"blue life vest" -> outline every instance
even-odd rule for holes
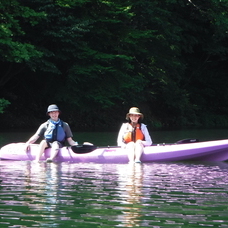
[[[45,139],[49,142],[53,142],[56,141],[64,143],[66,136],[66,134],[63,127],[63,121],[60,120],[60,119],[56,122],[50,119],[47,122],[47,128],[44,134]]]

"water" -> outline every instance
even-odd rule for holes
[[[219,163],[159,163],[127,165],[121,164],[93,164],[53,163],[16,162],[0,161],[1,172],[0,177],[0,227],[98,227],[180,227],[228,227],[228,219],[227,215],[228,209],[228,164],[223,162]]]
[[[228,227],[228,162],[207,163],[199,162],[177,162],[134,164],[122,164],[64,163],[54,163],[18,161],[0,161],[0,227],[20,228],[35,227],[83,227],[87,228],[126,227],[183,228],[188,227],[192,228],[199,227]],[[155,143],[166,142],[174,142],[184,138],[199,138],[201,141],[226,138],[227,130],[210,130],[173,131],[158,131],[151,134]],[[75,133],[79,142],[90,141],[98,145],[115,145],[116,133]],[[29,132],[2,132],[0,136],[0,146],[10,142],[26,141],[33,133]]]
[[[154,143],[173,143],[182,139],[188,138],[199,139],[199,141],[203,141],[214,140],[224,139],[228,138],[228,129],[190,129],[184,130],[150,131],[150,134]],[[117,136],[118,132],[73,132],[74,140],[79,142],[80,145],[84,142],[90,142],[98,146],[115,146],[117,143]],[[28,140],[35,132],[29,131],[18,131],[14,132],[8,131],[10,132],[0,132],[0,147],[6,144],[14,142],[24,142]]]

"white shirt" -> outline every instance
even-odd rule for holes
[[[122,146],[122,147],[126,145],[123,140],[123,136],[130,130],[128,128],[129,124],[130,123],[123,123],[118,134],[117,143],[118,146]],[[144,139],[146,139],[142,141],[142,142],[144,146],[150,146],[152,144],[152,140],[149,133],[146,125],[142,123],[141,124],[141,128],[143,135],[144,133]]]

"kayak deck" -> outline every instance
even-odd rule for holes
[[[175,161],[191,160],[192,161],[224,161],[228,160],[228,140],[219,140],[215,141],[199,142],[194,143],[178,144],[155,145],[144,148],[144,152],[142,155],[141,160],[142,162]],[[101,148],[93,146],[87,148],[83,152],[84,146],[76,148],[70,147],[65,147],[61,148],[59,152],[54,161],[59,162],[83,162],[106,163],[128,163],[128,158],[127,154],[125,150],[119,147],[107,147]],[[11,143],[1,148],[0,153],[0,160],[21,160],[30,161],[35,160],[36,155],[38,150],[38,144],[32,144],[27,152],[24,151],[24,143]],[[41,158],[41,160],[45,160],[51,156],[51,148],[47,148]],[[78,153],[73,152],[75,151],[77,152],[78,149]]]

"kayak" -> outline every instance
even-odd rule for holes
[[[178,161],[224,161],[228,160],[228,140],[217,140],[216,141],[192,142],[188,141],[187,143],[163,144],[154,144],[154,145],[145,147],[141,159],[142,162],[155,162]],[[128,163],[128,159],[127,152],[120,147],[99,147],[92,145],[77,145],[79,146],[64,147],[59,150],[59,152],[53,162],[74,162],[78,163],[81,162],[86,163],[90,162],[97,163]],[[1,148],[0,153],[0,160],[7,160],[31,161],[35,160],[36,155],[38,152],[38,144],[31,144],[29,151],[24,151],[24,147],[25,143],[12,143],[6,145]],[[41,158],[41,161],[46,159],[50,157],[51,153],[51,148],[47,148]]]

